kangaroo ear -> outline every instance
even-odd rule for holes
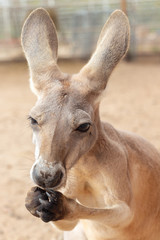
[[[28,17],[25,22],[22,30],[21,39],[22,46],[29,65],[32,80],[35,86],[33,87],[38,88],[39,88],[40,80],[38,83],[37,76],[39,75],[43,75],[44,72],[51,67],[58,69],[57,64],[56,66],[57,59],[58,41],[55,27],[48,13],[44,9],[40,8],[32,12]]]
[[[87,84],[89,88],[94,92],[98,93],[105,89],[108,79],[110,75],[114,68],[126,53],[128,49],[129,43],[129,35],[130,31],[128,19],[124,13],[120,10],[117,10],[112,13],[110,17],[104,26],[100,34],[96,49],[94,53],[88,63],[84,66],[80,72],[81,79],[87,79]]]

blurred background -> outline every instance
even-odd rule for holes
[[[59,43],[59,65],[62,70],[69,73],[78,72],[88,59],[91,54],[94,50],[100,32],[109,15],[116,9],[122,9],[129,17],[131,28],[131,39],[129,52],[124,60],[115,69],[110,79],[107,90],[104,94],[100,109],[102,119],[109,122],[116,128],[134,132],[147,139],[160,150],[160,0],[45,0],[0,0],[0,115],[0,207],[1,211],[0,220],[0,240],[57,240],[55,233],[50,224],[46,224],[42,222],[28,213],[24,206],[25,197],[28,190],[34,185],[30,179],[29,172],[34,160],[34,147],[32,144],[32,133],[27,120],[28,114],[36,99],[29,89],[29,74],[27,65],[21,48],[20,41],[21,28],[25,19],[31,11],[39,7],[43,7],[47,9],[51,16],[57,28]]]
[[[94,49],[97,38],[101,28],[112,11],[116,9],[121,9],[128,15],[131,26],[131,37],[130,56],[159,55],[160,53],[160,0],[83,0],[79,1],[71,0],[70,1],[66,0],[0,0],[0,60],[20,59],[23,57],[19,38],[24,20],[32,10],[38,7],[43,7],[47,9],[56,25],[58,31],[59,41],[59,56],[62,58],[88,58]]]

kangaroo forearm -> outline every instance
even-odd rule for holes
[[[75,216],[79,219],[86,219],[100,222],[111,227],[113,227],[119,225],[119,226],[126,225],[131,221],[133,215],[129,207],[126,203],[122,202],[121,203],[113,205],[112,207],[108,207],[104,209],[88,208],[79,204],[78,204],[76,209]]]
[[[63,200],[61,204],[62,205],[63,203],[63,214],[60,219],[56,219],[59,220],[59,227],[60,229],[65,228],[68,230],[74,228],[74,227],[80,219],[85,219],[99,222],[100,223],[104,224],[111,227],[127,225],[131,220],[133,216],[133,215],[129,206],[123,201],[116,201],[114,205],[102,209],[98,208],[90,208],[80,204],[74,200],[72,199],[67,198],[63,195],[60,196]]]

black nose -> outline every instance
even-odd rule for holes
[[[35,183],[40,186],[44,188],[53,188],[57,186],[61,183],[63,176],[64,175],[62,170],[60,169],[56,169],[55,171],[54,167],[52,170],[48,169],[49,170],[45,169],[45,172],[42,168],[41,170],[36,164],[33,169],[32,176]]]

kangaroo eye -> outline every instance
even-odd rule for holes
[[[29,116],[28,120],[29,118],[31,125],[37,125],[38,123],[35,119],[30,116]]]
[[[85,124],[81,124],[76,130],[80,132],[87,132],[89,129],[91,124],[89,123],[83,123]]]

